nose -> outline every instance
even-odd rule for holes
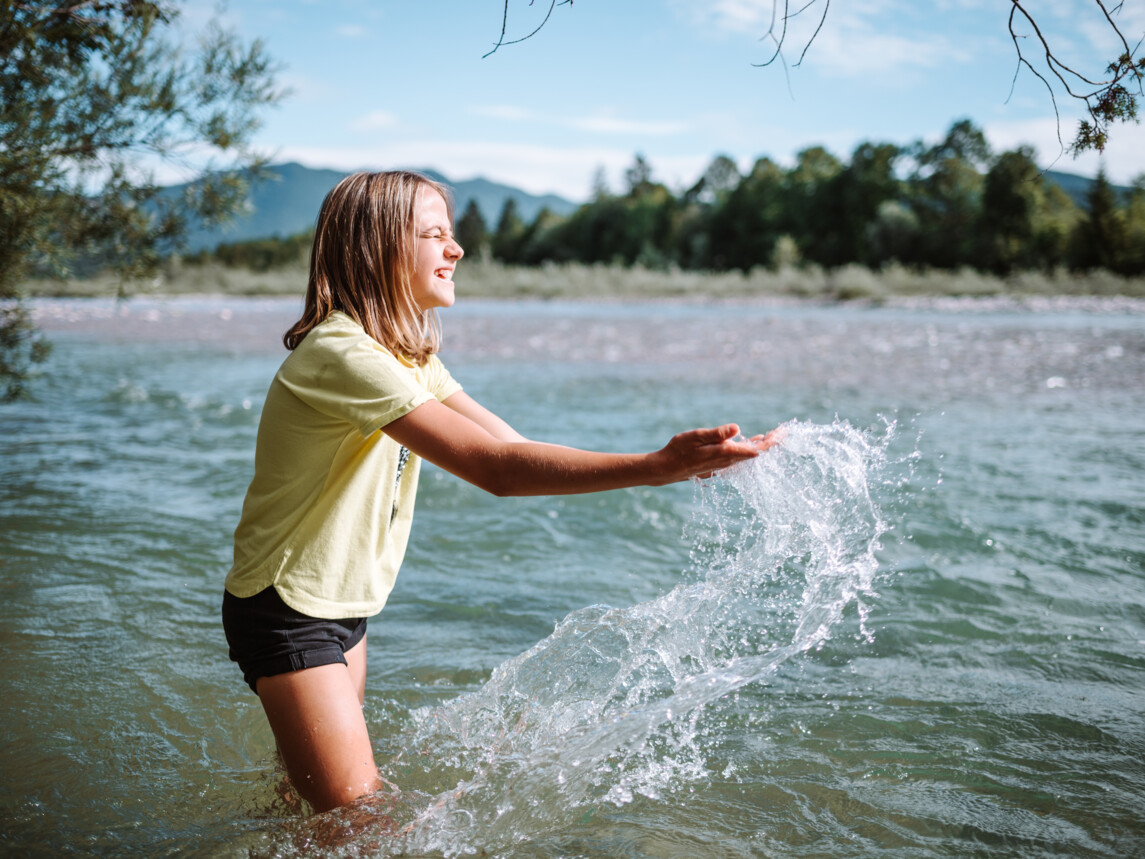
[[[448,259],[459,260],[464,256],[464,250],[456,239],[451,239],[445,250],[445,254]]]

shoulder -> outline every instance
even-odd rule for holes
[[[326,367],[343,363],[354,363],[363,361],[399,365],[403,362],[365,332],[362,326],[347,315],[339,311],[335,311],[310,331],[287,360],[286,364],[294,364],[296,368],[309,367]]]
[[[300,343],[295,351],[308,352],[325,349],[334,349],[365,340],[371,340],[360,324],[341,311],[333,311],[327,318],[315,326]]]

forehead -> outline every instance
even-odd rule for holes
[[[415,219],[422,225],[429,223],[449,223],[449,214],[446,202],[440,193],[432,187],[423,185],[418,192],[415,207]]]

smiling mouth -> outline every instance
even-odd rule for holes
[[[448,281],[452,280],[453,269],[443,268],[435,271],[434,274],[437,278]]]

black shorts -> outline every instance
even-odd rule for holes
[[[272,586],[251,597],[241,599],[225,591],[222,608],[222,620],[231,659],[238,664],[248,685],[257,693],[256,683],[260,678],[336,663],[347,664],[344,653],[360,642],[366,633],[367,618],[355,618],[335,620],[315,618],[296,611],[284,603]]]

